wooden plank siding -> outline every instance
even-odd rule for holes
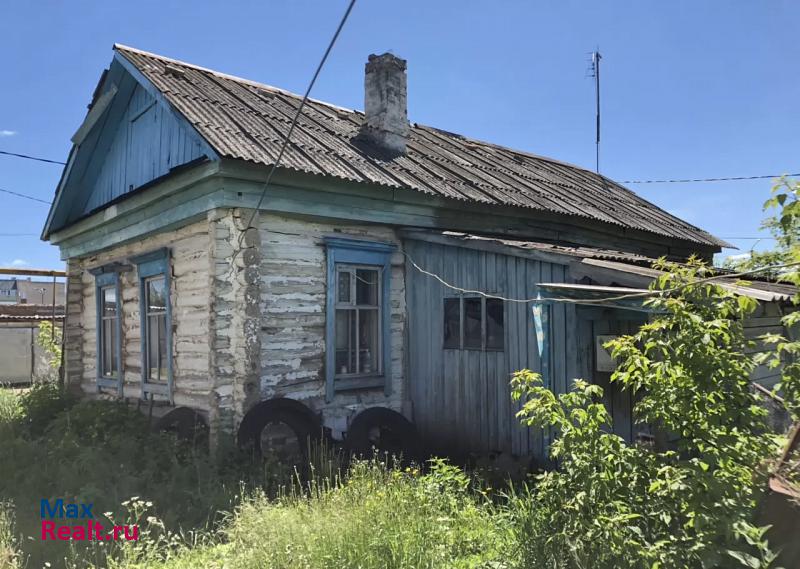
[[[444,299],[459,294],[435,279],[417,270],[411,261],[460,288],[484,291],[508,298],[527,299],[536,297],[536,285],[541,282],[565,282],[567,275],[566,266],[496,253],[411,239],[403,242],[408,256],[406,267],[408,310],[408,385],[416,425],[426,443],[432,450],[452,455],[481,454],[501,452],[544,459],[545,443],[541,432],[521,427],[514,415],[519,406],[511,401],[509,383],[512,372],[525,368],[540,372],[540,356],[538,352],[531,303],[504,302],[504,350],[498,351],[443,349]],[[574,353],[566,349],[575,342],[575,311],[564,306],[554,306],[553,310],[552,377],[555,389],[562,393],[568,386],[568,370],[578,369]]]
[[[765,344],[757,339],[766,334],[777,334],[786,335],[786,331],[781,322],[782,311],[780,305],[776,303],[760,303],[756,310],[744,323],[745,337],[756,344],[746,351],[755,354],[774,350],[774,345]],[[771,390],[780,379],[781,368],[770,368],[764,364],[756,368],[751,376],[752,380]]]
[[[154,99],[141,85],[137,85],[132,94],[126,110],[117,124],[109,126],[117,129],[105,156],[93,156],[93,161],[85,173],[81,183],[90,187],[88,197],[80,213],[85,214],[96,209],[128,192],[169,173],[172,168],[192,161],[204,155],[200,141],[167,110]]]

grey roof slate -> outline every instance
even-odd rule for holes
[[[412,189],[430,195],[489,205],[513,206],[594,220],[709,246],[728,247],[727,243],[655,206],[608,178],[577,166],[484,142],[424,125],[412,124],[406,155],[389,160],[370,155],[353,143],[364,117],[363,113],[314,100],[308,100],[280,166],[292,170],[392,188]],[[286,91],[116,44],[114,49],[132,63],[196,129],[220,156],[267,165],[274,163],[283,139],[302,98]],[[165,72],[166,65],[180,69],[183,73]]]

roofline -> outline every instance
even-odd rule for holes
[[[421,129],[458,137],[467,142],[503,151],[515,155],[527,157],[574,169],[592,176],[597,176],[607,183],[619,188],[633,195],[637,199],[663,212],[706,236],[706,239],[677,239],[681,241],[716,249],[728,248],[737,249],[733,245],[694,225],[665,211],[637,194],[633,191],[603,175],[581,166],[575,164],[459,134],[436,127],[414,123],[414,126]],[[226,79],[290,97],[300,98],[300,94],[266,84],[222,72],[118,43],[113,43],[114,58],[124,62],[123,66],[141,84],[160,93],[160,89],[154,85],[146,78],[132,72],[131,67],[136,68],[135,64],[125,56],[125,52],[138,54],[168,63],[173,63]],[[51,233],[52,216],[63,193],[63,182],[72,162],[75,146],[73,146],[68,163],[62,172],[62,179],[57,187],[56,196],[42,232],[41,239],[48,240]],[[340,106],[313,98],[308,100],[335,110],[364,115],[361,111]],[[198,130],[192,129],[199,137],[219,158],[219,154],[210,142]],[[640,230],[651,235],[663,236],[660,232]],[[171,110],[185,119],[178,109]],[[264,164],[254,163],[259,166],[270,167]],[[566,214],[572,216],[583,217],[575,214]]]
[[[240,82],[282,94],[302,98],[302,95],[277,87],[238,76],[221,72],[208,68],[177,59],[150,52],[118,43],[114,43],[113,50],[118,51],[123,50],[177,64],[220,77]],[[342,111],[353,112],[363,114],[363,112],[358,110],[340,106],[310,97],[307,100],[320,104]]]

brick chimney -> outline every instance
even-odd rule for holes
[[[358,138],[380,151],[389,155],[397,155],[405,153],[409,129],[407,114],[407,77],[406,73],[407,61],[388,53],[381,55],[370,54],[365,70],[365,119]]]

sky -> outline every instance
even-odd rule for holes
[[[349,108],[363,109],[363,71],[368,54],[389,51],[408,60],[409,120],[590,168],[595,166],[595,85],[587,73],[590,51],[600,48],[602,111],[601,172],[618,181],[769,175],[800,172],[798,149],[800,86],[800,43],[795,39],[800,3],[795,1],[574,1],[476,2],[465,0],[410,1],[358,0],[311,96]],[[303,92],[346,6],[347,0],[195,1],[160,0],[48,1],[27,2],[4,0],[0,22],[0,150],[66,161],[71,137],[84,118],[95,84],[112,59],[112,45],[117,42],[297,92]],[[733,182],[628,185],[648,200],[738,246],[724,255],[770,246],[769,240],[756,241],[771,179]],[[0,266],[61,268],[58,249],[39,240],[48,205],[0,192]],[[0,155],[0,188],[52,200],[62,167]]]

